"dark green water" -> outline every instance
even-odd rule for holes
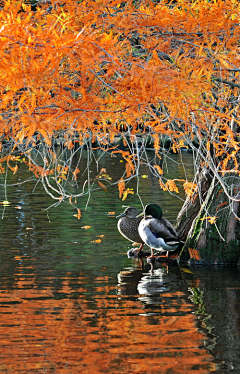
[[[0,373],[144,373],[240,373],[240,367],[240,304],[240,286],[239,269],[215,268],[182,269],[176,264],[157,264],[152,271],[147,261],[127,259],[126,253],[132,246],[117,232],[115,215],[109,215],[108,212],[122,213],[122,204],[136,206],[141,210],[141,205],[136,194],[130,195],[124,203],[119,199],[117,187],[110,188],[107,193],[103,190],[94,191],[85,212],[87,197],[77,202],[82,211],[82,217],[79,221],[74,215],[77,211],[69,204],[65,203],[46,211],[53,201],[37,186],[33,193],[35,181],[7,188],[7,197],[1,185],[0,201],[8,200],[11,204],[7,206],[0,205],[1,223],[0,229],[1,249],[0,274]],[[158,182],[144,167],[140,175],[148,175],[147,179],[140,177],[139,192],[144,204],[155,202],[161,204],[165,216],[173,223],[182,204],[182,200],[174,198],[158,188]],[[101,159],[99,167],[107,167],[107,171],[116,181],[124,165],[117,159],[106,156]],[[184,177],[184,170],[177,155],[174,162],[168,164],[169,178]],[[8,182],[17,183],[31,175],[21,168],[16,175],[8,174]],[[183,154],[187,175],[192,176],[191,155]],[[128,187],[136,188],[134,180]],[[87,231],[80,227],[91,226]],[[0,177],[3,184],[5,175]],[[100,239],[100,243],[93,242]]]

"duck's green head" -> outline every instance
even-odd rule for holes
[[[151,215],[153,218],[160,219],[162,218],[162,211],[161,207],[156,204],[148,204],[145,208],[145,215]]]

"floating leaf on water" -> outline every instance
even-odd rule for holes
[[[22,256],[15,256],[14,259],[19,260],[23,259],[20,257]]]
[[[111,215],[115,215],[115,212],[109,212],[106,214]]]
[[[100,243],[101,241],[101,239],[95,239],[97,240],[92,240],[91,243]]]
[[[2,205],[7,206],[8,206],[12,203],[6,200],[2,202],[1,201]]]
[[[141,177],[144,179],[148,178],[148,175],[142,175]]]
[[[15,206],[15,209],[22,209],[21,206]]]
[[[81,211],[78,207],[77,212],[78,210],[77,218],[80,219],[81,217]]]
[[[77,212],[78,210],[78,214],[74,214],[73,216],[79,219],[81,218],[81,211],[78,207]]]
[[[92,227],[87,225],[80,228],[87,230],[91,228]],[[76,216],[77,216],[77,215],[76,214]]]
[[[97,235],[97,237],[101,237],[100,238],[104,237],[104,235]]]
[[[26,227],[26,230],[32,230],[34,229],[30,227]]]
[[[194,274],[190,269],[186,268],[180,268],[180,270],[186,273],[193,274]]]

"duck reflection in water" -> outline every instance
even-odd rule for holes
[[[135,267],[130,267],[118,274],[118,295],[123,295],[134,296],[138,295],[138,300],[144,305],[144,309],[152,309],[145,315],[150,315],[163,314],[158,310],[162,308],[164,294],[170,294],[178,292],[180,287],[184,286],[184,283],[180,269],[177,264],[150,264],[139,261],[138,265],[135,262]],[[168,296],[168,302],[172,299]],[[136,300],[135,296],[133,299]]]
[[[162,314],[162,308],[164,301],[163,294],[170,294],[176,292],[179,288],[179,282],[178,275],[181,275],[180,272],[177,275],[178,266],[175,266],[174,271],[169,271],[169,265],[159,267],[153,270],[153,264],[151,264],[151,269],[148,273],[143,275],[137,286],[137,290],[139,295],[138,299],[143,303],[146,309],[150,309],[148,313],[144,313],[141,315],[155,315]]]

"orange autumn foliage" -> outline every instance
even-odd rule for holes
[[[100,150],[121,154],[126,163],[126,180],[137,174],[143,157],[138,145],[139,137],[150,136],[156,153],[159,158],[162,137],[170,137],[172,151],[178,152],[183,148],[194,148],[194,138],[205,147],[200,156],[202,164],[211,168],[213,164],[218,168],[216,173],[222,183],[222,177],[229,174],[239,177],[239,120],[238,116],[239,78],[239,2],[231,0],[213,2],[177,0],[173,3],[166,0],[160,1],[121,2],[113,0],[54,1],[54,6],[50,7],[48,2],[39,2],[34,10],[28,3],[6,0],[0,11],[0,139],[10,143],[7,153],[21,152],[30,169],[42,182],[47,193],[57,201],[69,199],[71,195],[64,188],[64,182],[70,180],[77,181],[79,169],[68,164],[52,149],[61,133],[61,144],[69,151],[93,141]],[[178,193],[178,188],[172,179],[159,184],[163,189]],[[31,157],[31,150],[37,147],[44,147],[42,159],[39,163]],[[195,190],[195,183],[182,181],[187,197],[192,197]],[[127,150],[123,150],[113,143],[116,137],[121,137]],[[9,167],[15,174],[19,167],[8,162]],[[162,168],[155,165],[155,170],[162,176]],[[125,189],[121,184],[119,191],[120,199]],[[105,184],[98,181],[99,187],[106,190]],[[4,173],[4,166],[0,164],[0,172]],[[82,193],[72,197],[86,193],[84,184]]]

